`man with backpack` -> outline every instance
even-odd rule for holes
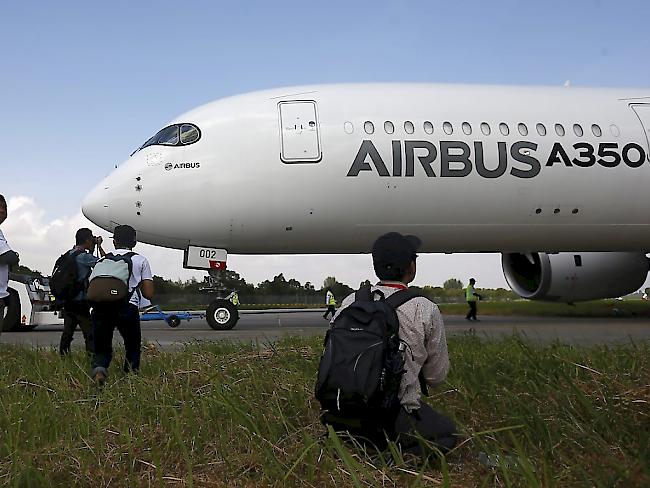
[[[137,372],[140,366],[141,346],[141,334],[139,310],[142,297],[151,300],[154,294],[153,279],[150,264],[146,258],[132,251],[137,242],[135,229],[127,224],[115,227],[113,239],[115,251],[106,255],[95,267],[89,281],[88,298],[93,307],[91,315],[95,345],[93,360],[92,379],[99,385],[103,385],[107,377],[109,365],[112,359],[112,343],[114,331],[116,327],[124,341],[125,351],[124,372]]]
[[[9,295],[8,290],[9,267],[19,263],[19,257],[17,253],[13,251],[7,242],[1,229],[0,232],[0,336],[3,330],[4,309],[8,305],[4,302]],[[0,194],[0,226],[7,218],[8,214],[6,201],[3,195]]]
[[[322,421],[338,430],[345,430],[355,437],[368,439],[380,448],[385,444],[386,438],[399,442],[405,452],[422,455],[427,451],[418,439],[423,438],[445,453],[456,445],[456,430],[451,420],[435,411],[420,399],[428,388],[440,384],[448,374],[449,362],[443,321],[437,306],[428,299],[408,289],[407,285],[414,280],[416,272],[416,252],[422,242],[416,237],[392,232],[378,238],[372,248],[374,269],[380,281],[377,285],[363,288],[346,298],[334,318],[325,340],[325,346],[319,369],[316,394],[323,408]]]
[[[89,357],[93,354],[92,326],[90,316],[90,307],[86,299],[86,287],[88,278],[99,258],[93,256],[97,245],[102,258],[105,254],[102,245],[102,238],[93,236],[92,231],[88,228],[80,228],[75,234],[75,246],[64,254],[56,261],[50,282],[51,292],[62,306],[64,325],[61,337],[59,350],[61,357],[69,354],[71,345],[77,326],[81,328],[84,337],[86,351]]]

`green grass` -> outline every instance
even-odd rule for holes
[[[262,346],[221,344],[189,345],[179,352],[162,352],[150,346],[145,349],[141,374],[126,376],[118,371],[122,354],[119,350],[104,390],[92,387],[81,351],[62,361],[54,351],[0,345],[0,485],[33,487],[44,486],[308,486],[449,486],[638,487],[650,485],[650,344],[580,348],[556,344],[539,346],[515,337],[496,342],[469,335],[449,339],[452,367],[448,380],[429,400],[435,408],[454,417],[462,433],[461,443],[444,461],[433,456],[425,462],[403,457],[393,444],[392,455],[367,454],[325,430],[318,420],[318,408],[312,396],[321,343],[320,338],[290,339]],[[486,467],[478,461],[481,451],[499,461],[495,467]]]

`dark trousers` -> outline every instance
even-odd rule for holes
[[[325,313],[323,316],[323,318],[328,318],[328,316],[331,312],[332,317],[334,317],[336,310],[334,305],[328,305]]]
[[[112,359],[112,348],[113,334],[116,327],[123,339],[125,348],[125,355],[124,372],[138,371],[140,366],[141,348],[141,335],[140,318],[138,308],[134,305],[128,303],[119,305],[104,305],[93,308],[91,316],[93,325],[94,347],[94,355],[92,363],[93,371],[99,368],[107,370]]]
[[[466,316],[466,319],[471,320],[469,319],[477,320],[477,302],[475,301],[469,301],[467,302],[470,308]]]
[[[426,455],[430,450],[426,443],[421,442],[421,438],[428,441],[445,454],[457,444],[456,429],[452,421],[445,416],[435,411],[428,405],[423,403],[419,409],[408,413],[405,409],[401,408],[395,423],[395,433],[397,437],[396,442],[402,446],[402,451],[421,456]]]
[[[74,301],[65,304],[63,309],[64,325],[63,331],[61,337],[59,351],[61,355],[66,355],[70,352],[70,348],[77,325],[81,328],[85,342],[86,353],[90,356],[93,354],[93,334],[90,313],[90,307],[86,302]]]

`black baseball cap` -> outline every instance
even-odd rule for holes
[[[372,246],[372,254],[374,267],[378,274],[382,271],[391,271],[397,268],[404,270],[410,263],[416,259],[416,253],[422,243],[418,237],[411,235],[403,235],[397,232],[390,232],[379,237]]]
[[[136,243],[136,232],[134,228],[128,225],[119,225],[114,229],[113,238],[116,241],[120,244],[130,247],[134,247]]]

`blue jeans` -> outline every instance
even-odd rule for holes
[[[92,364],[94,372],[99,368],[107,370],[112,359],[112,343],[114,330],[117,329],[124,341],[125,353],[124,372],[138,371],[140,366],[141,348],[141,335],[140,318],[138,308],[134,305],[129,303],[120,305],[106,304],[94,307],[91,314],[93,325],[94,353]]]

